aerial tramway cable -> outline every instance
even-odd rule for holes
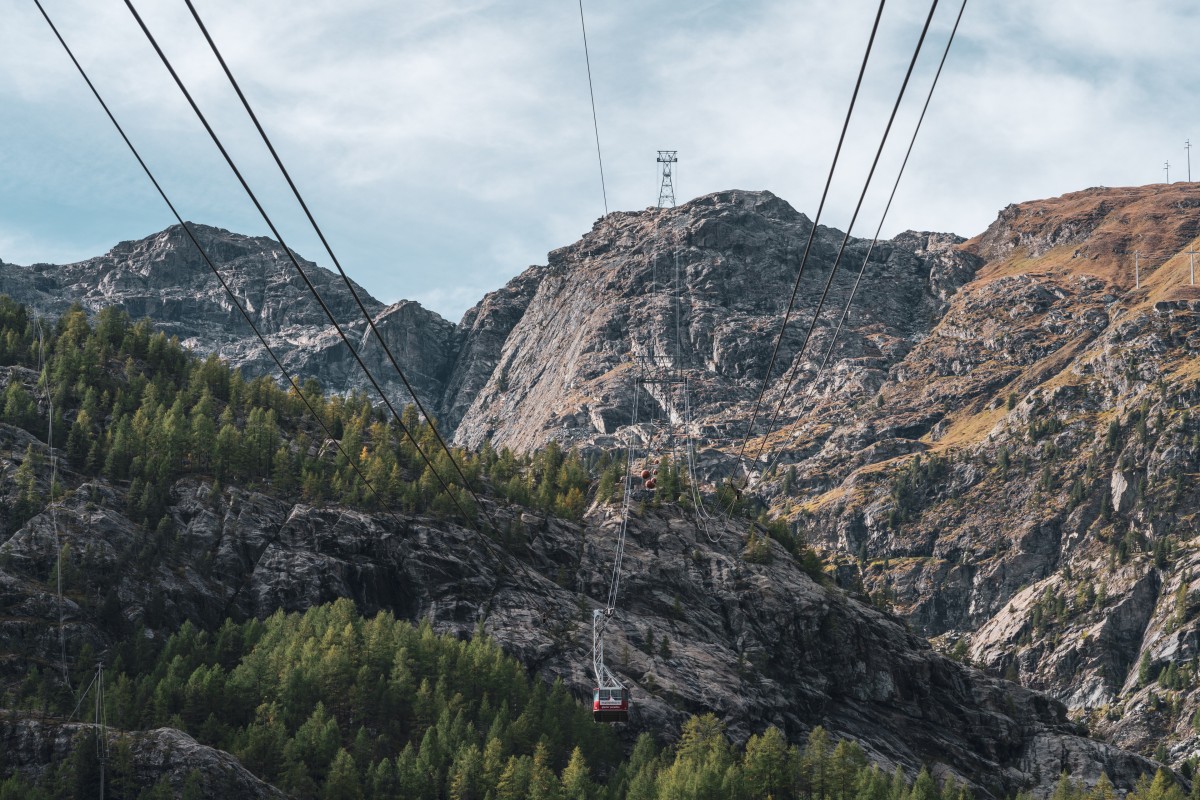
[[[314,296],[340,338],[385,404],[400,429],[412,442],[415,449],[461,514],[464,520],[469,522],[471,518],[421,446],[414,433],[406,426],[392,403],[351,342],[290,248],[227,151],[220,139],[190,93],[153,35],[130,0],[125,0],[126,5],[193,110],[275,238],[280,244],[310,293]],[[480,503],[480,508],[496,532],[500,530],[495,524],[485,506]],[[474,492],[468,485],[467,491]]]
[[[696,515],[698,524],[711,544],[720,540],[712,531],[709,524],[712,520],[705,507],[696,472],[692,428],[694,424],[690,404],[691,389],[689,377],[683,368],[682,341],[682,304],[685,290],[680,267],[678,245],[673,249],[674,267],[675,354],[678,383],[682,390],[682,404],[676,399],[676,406],[682,405],[683,448],[684,458],[679,460],[674,445],[674,425],[672,429],[672,451],[673,466],[677,472],[682,468],[686,470],[689,497]],[[676,407],[676,415],[680,415],[680,409]]]
[[[238,312],[250,327],[281,373],[326,435],[327,439],[334,442],[337,448],[367,487],[380,502],[386,512],[399,523],[400,518],[365,476],[355,461],[346,451],[308,399],[297,380],[285,366],[269,344],[222,275],[209,255],[180,214],[116,118],[44,8],[39,0],[33,0],[50,28],[149,180],[221,286]]]
[[[306,203],[214,41],[190,0],[185,0],[196,22],[302,209],[337,269],[363,316],[385,352],[391,364],[433,433],[437,443],[444,452],[496,536],[501,536],[499,527],[486,505],[476,492],[436,426],[433,416],[428,413],[368,311]],[[275,229],[211,128],[132,5],[126,2],[139,24],[214,141],[271,228]],[[414,436],[397,417],[397,423],[466,520],[468,515],[433,465]],[[333,325],[337,325],[317,290],[309,281],[290,250],[276,234],[311,292],[325,310]],[[347,345],[362,369],[395,417],[395,411],[356,351],[342,335],[342,339]],[[487,538],[480,539],[498,564],[503,562],[503,557]],[[515,563],[522,573],[531,578],[532,574],[518,559]]]
[[[191,0],[184,0],[212,51],[305,215],[344,282],[347,289],[400,379],[429,426],[442,450],[446,453],[466,489],[471,492],[479,507],[487,513],[479,497],[474,492],[468,479],[448,445],[435,425],[434,417],[427,411],[364,304],[358,292],[342,266],[274,146]]]
[[[605,212],[606,217],[608,213],[607,199],[600,142],[593,84],[590,66],[590,58],[587,41],[586,24],[584,19],[583,0],[579,0],[580,17],[589,89],[597,153]]]
[[[593,698],[593,713],[595,721],[608,722],[627,722],[629,703],[628,690],[607,666],[605,659],[604,640],[608,625],[616,611],[627,535],[632,491],[635,446],[631,440],[626,449],[622,499],[617,540],[614,548],[613,565],[604,609],[593,609],[593,627],[592,648],[593,670],[596,683]],[[640,396],[640,380],[636,380],[633,399],[630,431],[633,436],[638,420]]]
[[[795,281],[760,389],[752,410],[752,414],[736,458],[746,472],[744,461],[745,449],[753,433],[754,426],[772,375],[796,299],[818,225],[820,221],[847,132],[879,26],[886,0],[881,0],[879,5],[838,141],[818,207],[798,269]],[[736,502],[736,498],[731,498],[730,510]]]
[[[44,384],[48,413],[48,422],[47,445],[50,455],[51,466],[50,499],[49,507],[55,552],[55,563],[59,651],[59,665],[63,682],[69,686],[70,680],[66,656],[62,569],[62,557],[63,553],[54,494],[58,483],[58,470],[57,451],[54,445],[54,405],[50,377],[46,355],[45,335],[41,318],[35,317],[39,342],[39,375]]]
[[[681,477],[686,470],[689,496],[693,503],[699,526],[709,540],[715,542],[696,477],[689,384],[683,367],[682,344],[682,299],[683,291],[678,250],[673,251],[674,271],[669,301],[674,306],[664,314],[664,325],[670,325],[673,315],[675,334],[673,363],[665,370],[659,366],[664,348],[655,324],[649,355],[639,358],[633,393],[631,420],[628,430],[631,437],[637,437],[641,392],[647,386],[646,361],[654,365],[654,379],[662,388],[660,402],[664,410],[666,435],[657,434],[652,412],[641,476],[647,489],[655,489],[650,450],[656,439],[661,450],[664,446],[671,451],[672,467]],[[593,700],[593,714],[601,722],[622,722],[628,719],[629,695],[627,689],[605,664],[604,641],[607,627],[617,608],[632,499],[637,447],[631,439],[626,449],[620,520],[605,608],[593,610],[593,669],[597,685]],[[649,258],[652,272],[651,295],[658,295],[658,251]],[[677,430],[681,425],[684,429],[683,458],[679,454],[681,446]]]
[[[911,154],[961,20],[968,0],[963,0],[953,27],[949,36],[901,165],[899,169],[884,210],[881,216],[870,246],[864,257],[852,288],[830,342],[816,373],[810,382],[810,386],[816,384],[830,361],[840,334],[845,322],[890,209]],[[777,464],[783,452],[779,450],[763,472],[764,476]]]
[[[792,368],[765,434],[761,438],[755,461],[759,459],[767,445],[771,431],[775,428],[780,413],[797,375],[803,355],[814,333],[826,300],[838,271],[853,228],[861,209],[907,87],[938,5],[939,0],[933,0],[909,65],[870,168],[849,224],[813,315],[798,352],[794,357]]]

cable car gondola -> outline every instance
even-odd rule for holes
[[[593,693],[593,717],[595,722],[614,723],[628,722],[629,712],[629,690],[619,687],[610,687],[606,688],[596,687]]]
[[[593,718],[595,722],[608,723],[623,723],[629,720],[629,704],[631,693],[608,668],[604,662],[604,633],[612,613],[612,604],[607,610],[593,609],[593,667],[597,685],[593,692]],[[615,597],[615,584],[610,596]]]

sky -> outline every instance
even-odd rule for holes
[[[381,301],[416,300],[453,321],[489,291],[587,232],[604,212],[578,2],[460,0],[193,0],[347,271]],[[907,229],[979,234],[1005,205],[1091,187],[1151,184],[1186,179],[1185,139],[1200,138],[1191,44],[1200,9],[1177,0],[970,0],[883,232],[886,237]],[[770,190],[812,218],[816,211],[877,6],[874,0],[718,0],[613,2],[583,0],[609,211],[641,210],[658,202],[657,149],[677,149],[676,200],[733,188]],[[67,263],[102,254],[119,241],[149,236],[174,222],[30,0],[7,4],[0,42],[0,259],[12,263]],[[255,236],[269,233],[122,3],[87,0],[42,0],[49,13],[185,218]],[[289,247],[324,266],[333,267],[284,185],[182,0],[137,0],[136,5],[268,209]],[[889,0],[821,223],[846,229],[929,8],[928,0]],[[942,0],[853,234],[872,236],[960,4]]]

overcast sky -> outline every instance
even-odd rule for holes
[[[194,0],[349,273],[381,300],[414,299],[455,321],[485,293],[587,231],[603,210],[577,3],[570,0],[507,2],[436,0]],[[1094,186],[1149,184],[1186,176],[1185,138],[1199,138],[1192,42],[1200,11],[1179,0],[971,0],[884,233],[914,228],[979,234],[1005,205]],[[874,0],[605,1],[584,0],[610,211],[643,209],[658,200],[656,149],[677,149],[677,199],[729,188],[768,189],[813,216],[876,7]],[[118,241],[148,236],[174,222],[100,110],[30,0],[7,3],[0,33],[0,260],[67,263],[103,253]],[[120,1],[42,0],[185,218],[250,234],[268,233]],[[141,0],[138,6],[296,251],[329,267],[181,0]],[[844,230],[927,11],[927,0],[889,0],[824,223]],[[960,1],[943,0],[869,203],[853,233],[871,236]]]

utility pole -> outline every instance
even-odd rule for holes
[[[1166,183],[1168,184],[1170,183],[1169,176],[1169,161],[1166,161],[1164,167],[1166,174]]]
[[[1185,140],[1185,150],[1187,154],[1187,180],[1190,184],[1191,180],[1190,175],[1190,139]]]
[[[1140,289],[1140,276],[1139,251],[1135,250],[1135,288]]]
[[[1196,251],[1188,251],[1190,258],[1190,285],[1195,285],[1194,274],[1194,256],[1196,255]]]
[[[673,164],[677,163],[676,151],[663,151],[658,151],[657,163],[662,164],[660,189],[658,208],[674,207],[676,203],[673,182]]]

